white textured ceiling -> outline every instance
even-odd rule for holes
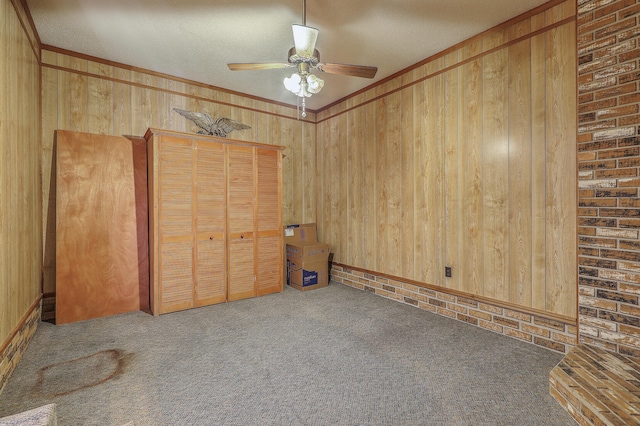
[[[295,105],[296,97],[284,88],[281,80],[293,70],[231,71],[225,65],[230,62],[287,62],[287,51],[293,46],[291,24],[301,24],[303,0],[26,0],[43,44],[184,78],[275,101]],[[326,81],[322,91],[307,100],[307,107],[316,110],[435,54],[455,44],[542,4],[545,0],[307,0],[306,24],[319,30],[317,46],[323,62],[329,62],[377,66],[378,72],[374,80],[323,73],[318,75]]]

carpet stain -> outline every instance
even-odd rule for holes
[[[122,374],[134,354],[127,354],[121,349],[111,349],[98,352],[94,354],[60,363],[50,365],[39,370],[38,379],[34,387],[35,391],[41,394],[55,397],[69,394],[73,392],[102,384]]]

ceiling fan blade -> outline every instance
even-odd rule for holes
[[[357,65],[342,64],[332,63],[318,63],[315,68],[321,71],[334,74],[338,74],[358,77],[369,78],[374,78],[377,71],[377,67]]]
[[[229,69],[233,71],[244,70],[255,70],[276,69],[280,69],[289,68],[295,66],[295,65],[288,63],[230,63],[226,65],[228,65]]]
[[[306,58],[311,58],[313,55],[318,35],[318,30],[314,28],[301,25],[296,25],[292,25],[296,53],[300,56]]]

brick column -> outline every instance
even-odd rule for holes
[[[640,0],[577,0],[578,16],[578,138],[579,206],[578,211],[579,287],[578,291],[579,325],[578,332],[580,342],[589,343],[623,354],[640,357],[640,204],[637,194],[640,183],[640,112]]]

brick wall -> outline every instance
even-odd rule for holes
[[[35,333],[38,325],[41,314],[41,305],[39,302],[30,312],[21,324],[20,328],[13,335],[4,347],[0,348],[0,393],[1,393],[9,378],[17,366],[32,337]]]
[[[580,342],[588,343],[631,356],[640,356],[640,203],[638,197],[640,158],[640,61],[640,0],[577,0],[578,16],[578,141],[579,201],[578,216],[579,272],[578,305],[579,310],[578,331]]]
[[[536,314],[517,310],[512,307],[501,305],[497,302],[482,301],[416,285],[412,283],[376,275],[341,265],[333,264],[331,271],[331,279],[336,282],[360,289],[422,309],[511,337],[566,354],[576,342],[576,328],[574,322],[566,322]]]

